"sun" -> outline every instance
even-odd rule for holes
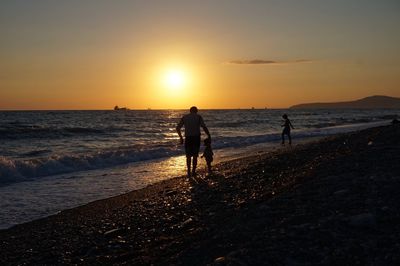
[[[171,90],[179,90],[183,88],[186,82],[186,78],[185,74],[182,70],[174,69],[175,70],[170,70],[165,73],[164,78],[164,83],[167,88]]]

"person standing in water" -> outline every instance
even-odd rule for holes
[[[204,122],[203,118],[198,113],[198,108],[194,106],[190,108],[190,113],[183,116],[180,120],[176,128],[176,130],[180,138],[180,143],[185,144],[185,148],[187,168],[187,173],[188,177],[192,176],[196,176],[196,172],[197,162],[199,152],[200,144],[200,135],[201,137],[200,127],[202,127],[204,131],[207,135],[210,140],[211,138],[209,131]],[[185,129],[185,142],[183,139],[181,129],[184,125]],[[192,172],[191,170],[192,159],[193,157],[193,161]]]
[[[288,135],[289,145],[291,145],[291,132],[290,134],[291,129],[295,129],[294,128],[291,123],[286,114],[285,113],[282,117],[284,120],[284,124],[282,125],[283,129],[281,137],[282,137],[282,145],[284,145],[285,141],[284,136],[286,133],[287,137]]]

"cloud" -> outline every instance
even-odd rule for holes
[[[232,60],[225,63],[225,64],[238,65],[265,65],[284,64],[288,64],[305,63],[309,63],[313,61],[307,59],[303,59],[288,61],[280,61],[270,60],[258,59],[254,59],[252,60]]]

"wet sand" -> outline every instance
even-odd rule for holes
[[[302,144],[267,153],[260,153],[216,165],[214,175],[205,177],[203,173],[195,180],[189,180],[183,177],[173,178],[120,196],[98,201],[46,218],[15,226],[9,229],[0,231],[0,265],[29,264],[33,265],[76,264],[92,264],[161,265],[174,264],[197,265],[343,265],[349,264],[372,265],[400,265],[400,259],[400,175],[400,125],[394,125],[334,136],[308,144]]]

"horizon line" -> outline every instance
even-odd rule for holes
[[[0,112],[5,111],[5,112],[10,111],[10,112],[15,111],[113,111],[117,112],[132,111],[159,111],[164,110],[162,111],[169,110],[188,110],[191,108],[142,108],[134,109],[129,108],[126,110],[102,109],[0,109]],[[259,107],[249,107],[243,108],[240,107],[236,108],[197,108],[200,110],[275,110],[284,109],[288,109],[291,107],[283,107],[271,108],[263,107],[265,108]]]

